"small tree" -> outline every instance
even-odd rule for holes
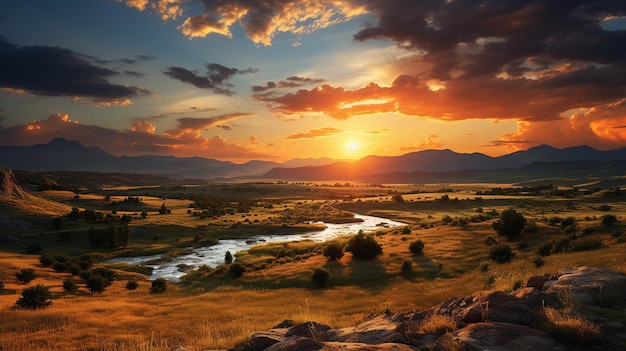
[[[517,213],[514,209],[510,208],[503,211],[500,215],[499,219],[493,223],[493,229],[497,232],[499,236],[506,236],[509,241],[515,238],[519,237],[526,224],[526,220],[522,214]]]
[[[611,214],[607,214],[602,216],[601,223],[602,225],[609,226],[617,222],[617,220],[616,216]]]
[[[382,254],[382,246],[376,242],[375,238],[370,235],[366,236],[362,230],[357,234],[349,239],[345,251],[351,252],[354,258],[367,260],[376,258],[378,255]]]
[[[505,244],[498,244],[491,248],[489,252],[489,259],[496,262],[501,264],[509,262],[513,258],[514,254],[510,246]]]
[[[229,265],[230,264],[233,262],[233,256],[230,251],[226,251],[225,256],[225,264]]]
[[[158,278],[153,281],[152,280],[150,291],[152,293],[161,293],[166,291],[167,289],[167,282],[168,281],[163,278]]]
[[[311,277],[313,283],[317,288],[321,288],[325,287],[328,280],[330,276],[330,272],[327,270],[323,268],[319,268],[314,271],[314,272]]]
[[[90,292],[95,293],[101,293],[106,289],[107,285],[107,279],[101,276],[95,275],[93,275],[87,279],[86,284],[86,285]]]
[[[229,275],[234,278],[238,278],[242,276],[245,273],[246,269],[242,264],[238,262],[234,262],[234,263],[230,265],[228,272]]]
[[[341,259],[344,255],[344,245],[336,241],[331,241],[333,242],[328,243],[324,249],[323,254],[329,261],[333,261]]]
[[[138,282],[134,280],[128,280],[126,284],[126,289],[129,290],[134,290],[138,288]]]
[[[69,294],[73,294],[77,292],[78,288],[78,286],[75,281],[71,278],[67,278],[63,283],[63,288],[65,292]]]
[[[51,304],[50,299],[51,295],[47,287],[43,285],[39,284],[38,285],[24,289],[22,292],[22,297],[17,300],[16,306],[23,308],[36,309],[45,307]]]
[[[30,268],[25,268],[15,273],[15,277],[20,281],[25,284],[28,283],[36,278],[35,270]]]
[[[425,246],[423,241],[421,239],[417,239],[419,240],[413,242],[409,245],[409,249],[412,254],[416,256],[420,256],[423,255],[424,246]]]

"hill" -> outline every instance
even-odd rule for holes
[[[0,208],[4,214],[15,213],[43,215],[62,215],[67,213],[71,210],[70,206],[45,199],[35,196],[23,190],[16,180],[12,171],[0,168]],[[0,227],[7,225],[7,217],[0,216]]]

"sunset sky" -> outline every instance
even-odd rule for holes
[[[478,152],[495,156],[545,143],[560,148],[585,144],[604,151],[626,146],[626,0],[521,0],[509,1],[433,0],[75,0],[2,0],[0,7],[0,145],[35,145],[60,137],[99,147],[116,155],[155,155],[196,156],[239,162],[250,160],[286,161],[293,158],[317,158],[356,159],[372,154],[393,156],[426,149],[449,149],[465,153]]]

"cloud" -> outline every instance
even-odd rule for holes
[[[97,146],[106,151],[116,155],[136,156],[149,154],[156,155],[171,155],[183,157],[201,156],[211,158],[235,161],[247,161],[251,159],[267,159],[272,157],[245,147],[236,142],[229,141],[219,136],[208,138],[193,132],[197,129],[209,128],[217,123],[225,123],[232,120],[249,116],[245,114],[224,115],[202,121],[186,118],[179,119],[179,126],[176,133],[171,133],[156,134],[156,127],[147,121],[138,120],[133,122],[129,130],[117,130],[91,125],[83,125],[72,119],[67,114],[55,113],[42,120],[36,120],[23,125],[12,126],[4,129],[0,129],[0,145],[20,145],[27,146],[47,143],[56,138],[64,138],[70,140],[75,140],[86,146]],[[244,145],[249,144],[245,139]]]
[[[437,141],[438,135],[434,134],[431,134],[427,136],[423,142],[415,146],[403,147],[400,148],[401,151],[413,151],[417,150],[436,149],[442,149],[444,146],[444,144]]]
[[[313,139],[323,137],[331,136],[342,133],[342,131],[338,129],[329,127],[327,128],[315,129],[305,133],[299,133],[288,136],[286,139],[290,140],[305,139]]]
[[[614,149],[623,147],[626,143],[626,130],[624,126],[626,122],[626,98],[618,102],[595,107],[579,113],[574,113],[569,116],[563,114],[560,119],[538,123],[524,122],[518,122],[517,132],[501,136],[499,141],[493,143],[505,143],[511,152],[540,144],[548,144],[552,146],[562,148],[575,145],[588,145],[600,149]]]
[[[216,127],[224,123],[227,123],[241,118],[245,118],[254,116],[254,114],[242,113],[235,113],[231,114],[226,114],[218,116],[205,118],[184,117],[177,119],[178,123],[177,128],[165,131],[164,134],[166,137],[179,139],[183,138],[187,139],[200,137],[201,131],[212,127]]]
[[[143,11],[150,8],[151,9],[160,15],[161,19],[165,21],[175,19],[182,15],[184,10],[182,6],[183,0],[118,0],[118,2],[123,2],[129,7],[135,8],[140,11]]]
[[[34,95],[80,97],[86,97],[103,103],[107,101],[121,101],[145,95],[150,95],[151,91],[141,88],[111,83],[108,79],[120,73],[97,65],[91,57],[64,48],[44,46],[22,46],[11,43],[4,38],[0,37],[0,65],[2,69],[0,76],[0,87],[16,91],[23,91]]]
[[[205,6],[202,13],[193,15],[185,20],[179,28],[185,36],[190,38],[206,36],[213,33],[220,34],[228,37],[232,36],[231,28],[235,23],[243,26],[249,39],[257,44],[270,45],[273,38],[277,33],[286,32],[298,35],[304,35],[348,20],[365,13],[365,8],[355,1],[343,0],[321,0],[317,1],[301,0],[283,0],[261,1],[235,0],[197,0]]]
[[[207,75],[201,75],[196,72],[180,67],[168,67],[164,74],[185,83],[191,84],[199,88],[213,90],[216,94],[233,95],[233,91],[226,89],[233,86],[228,80],[238,74],[245,74],[258,72],[253,68],[249,68],[242,70],[235,68],[231,68],[215,63],[210,63],[206,65],[207,69]]]
[[[253,86],[252,91],[257,93],[272,89],[279,88],[295,88],[300,87],[306,85],[322,83],[326,81],[323,79],[319,79],[307,78],[295,76],[292,76],[278,82],[267,82],[265,86]]]

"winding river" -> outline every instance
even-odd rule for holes
[[[355,214],[356,220],[361,218],[362,222],[345,223],[339,224],[325,223],[326,228],[321,231],[315,231],[295,234],[281,235],[273,235],[240,239],[228,239],[220,240],[218,244],[208,247],[192,248],[192,253],[178,256],[167,262],[149,263],[153,261],[159,261],[162,255],[134,257],[123,257],[107,260],[108,263],[125,263],[137,265],[145,265],[153,269],[150,279],[163,278],[173,281],[177,281],[190,269],[194,269],[204,265],[211,267],[215,267],[223,263],[226,251],[233,253],[244,251],[257,244],[275,242],[285,242],[305,240],[320,241],[326,241],[344,235],[355,234],[362,230],[366,232],[371,232],[384,227],[393,227],[406,225],[403,223],[377,217]]]

